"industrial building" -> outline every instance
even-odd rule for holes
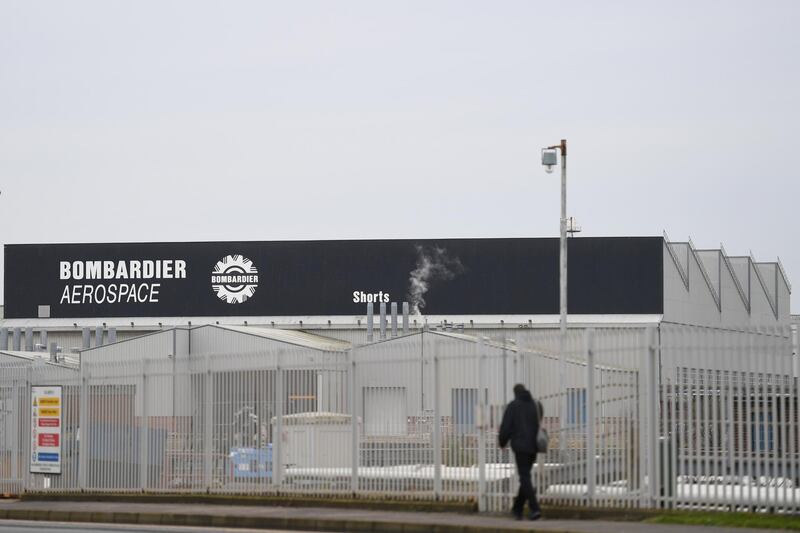
[[[792,350],[790,285],[779,262],[765,263],[658,237],[569,239],[569,328],[563,337],[558,328],[558,241],[554,239],[484,239],[293,242],[17,245],[6,246],[5,311],[0,330],[0,436],[0,486],[6,490],[171,491],[246,493],[281,492],[472,500],[487,511],[507,508],[514,473],[507,453],[497,447],[495,431],[514,382],[527,383],[544,405],[551,449],[535,471],[545,501],[579,503],[590,493],[603,505],[696,506],[709,489],[697,487],[699,475],[736,478],[713,505],[770,500],[793,512],[800,507],[798,485],[797,380],[800,370]],[[59,385],[63,410],[57,475],[27,469],[31,415],[29,391],[42,384]],[[781,492],[742,496],[743,491],[768,478]]]
[[[384,303],[389,316],[394,302],[400,315],[407,301],[410,330],[426,327],[454,328],[499,338],[527,329],[551,328],[558,323],[558,239],[443,239],[439,240],[329,241],[6,245],[4,318],[0,321],[0,349],[47,351],[53,343],[64,353],[178,326],[210,324],[298,329],[361,344],[367,341],[367,303],[373,303],[376,315]],[[785,327],[790,324],[790,284],[779,261],[761,262],[748,255],[729,256],[724,249],[697,249],[692,242],[673,242],[664,237],[570,238],[568,247],[569,327],[659,324],[685,324],[726,330]]]

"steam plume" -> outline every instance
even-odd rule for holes
[[[410,274],[409,281],[409,292],[408,297],[410,305],[410,311],[412,315],[419,315],[426,304],[424,296],[435,281],[448,281],[464,271],[464,267],[458,258],[449,258],[446,249],[439,247],[425,247],[416,245],[417,256],[416,267]]]

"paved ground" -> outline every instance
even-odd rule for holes
[[[50,520],[68,522],[104,522],[200,526],[224,529],[233,527],[319,531],[355,531],[423,533],[429,531],[440,533],[476,533],[529,531],[573,533],[706,533],[727,531],[726,529],[692,526],[659,525],[625,522],[562,520],[517,521],[504,517],[470,514],[368,510],[304,507],[272,507],[193,504],[41,501],[0,500],[0,518],[23,520]],[[738,533],[751,533],[769,530],[737,529]]]

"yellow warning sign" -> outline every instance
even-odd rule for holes
[[[43,397],[39,399],[39,405],[44,406],[59,406],[60,404],[60,398],[56,397]]]
[[[39,416],[54,417],[58,417],[60,414],[60,409],[57,407],[39,407]]]

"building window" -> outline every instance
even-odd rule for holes
[[[586,388],[571,388],[567,390],[567,425],[585,425],[587,419],[586,415],[587,399]]]

